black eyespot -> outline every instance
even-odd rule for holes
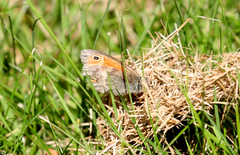
[[[99,60],[99,57],[98,56],[94,56],[94,60]]]

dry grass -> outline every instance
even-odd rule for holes
[[[161,137],[160,141],[163,142],[164,140],[165,133],[173,127],[181,125],[181,123],[191,113],[190,108],[185,96],[180,87],[187,90],[187,94],[196,111],[203,110],[209,114],[213,104],[221,104],[228,103],[228,104],[237,99],[239,92],[237,80],[237,68],[240,69],[240,53],[223,53],[218,62],[214,56],[209,56],[196,54],[195,57],[186,57],[184,53],[186,49],[182,48],[180,38],[178,43],[173,43],[172,37],[177,34],[181,27],[177,31],[166,37],[159,33],[156,33],[157,38],[152,38],[154,43],[150,49],[144,54],[144,75],[148,78],[149,87],[134,103],[134,110],[129,113],[121,108],[118,109],[118,119],[115,115],[112,108],[108,106],[109,114],[112,118],[118,128],[117,124],[118,120],[122,129],[121,136],[130,144],[137,146],[144,144],[134,126],[138,125],[144,136],[150,139],[154,137],[154,131],[151,124],[151,118],[155,127],[157,124],[157,132],[160,138]],[[104,121],[99,118],[99,123],[98,128],[105,141],[106,151],[112,152],[114,150],[128,150],[128,147],[124,148],[118,143],[120,140],[119,138]],[[135,66],[140,74],[141,72],[142,64],[140,59],[134,62]],[[218,102],[214,102],[214,86],[215,88]],[[135,117],[136,121],[136,125],[132,123],[131,117]],[[131,57],[128,61],[132,61]]]

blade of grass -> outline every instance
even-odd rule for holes
[[[67,58],[67,59],[75,71],[82,80],[83,78],[76,66],[71,59],[61,44],[57,39],[57,38],[49,27],[46,22],[38,12],[36,8],[34,6],[30,0],[26,0],[29,6],[40,21],[43,25],[54,40],[57,44],[59,47],[63,52]]]
[[[140,47],[143,41],[148,33],[148,31],[152,25],[156,17],[158,12],[159,12],[160,8],[160,5],[157,5],[154,11],[154,13],[152,17],[150,19],[148,23],[144,29],[144,30],[139,39],[137,42],[137,43],[132,53],[133,55],[137,55],[136,54]]]
[[[81,84],[78,82],[77,81],[73,75],[58,61],[49,54],[51,53],[49,53],[45,50],[43,51],[53,60],[68,74],[72,79],[76,81],[78,85],[85,94],[90,98],[92,98],[90,96]]]
[[[216,124],[219,129],[220,129],[220,121],[218,109],[218,105],[216,104],[214,104],[214,112]],[[217,96],[215,86],[214,84],[214,101],[217,102]]]
[[[10,102],[12,102],[14,96],[18,86],[19,86],[19,83],[23,74],[23,73],[25,70],[29,62],[32,58],[32,54],[34,51],[33,49],[33,51],[29,56],[27,60],[24,65],[23,69],[22,69],[20,74],[15,84],[12,94],[10,98]]]
[[[237,103],[235,106],[236,120],[237,132],[238,136],[237,140],[238,138],[238,151],[240,148],[240,136],[239,138],[240,134],[240,123],[239,110],[239,106]],[[238,68],[235,70],[237,71],[238,85],[238,90],[240,90],[240,76]],[[240,91],[238,96],[239,98],[240,95]]]
[[[10,15],[7,17],[9,17],[9,21],[11,34],[12,39],[13,53],[13,60],[15,67],[16,65],[16,54],[15,41],[13,33],[12,23]],[[16,75],[16,72],[15,73]]]
[[[192,149],[191,148],[186,138],[185,137],[185,141],[188,149],[188,153],[191,155],[193,155]]]
[[[218,2],[220,5],[222,16],[225,26],[226,34],[228,35],[227,39],[228,38],[230,49],[232,51],[234,51],[232,47],[232,36],[230,32],[229,31],[228,24],[226,20],[226,17],[224,11],[226,9],[224,9],[220,0],[218,0]],[[222,43],[222,36],[220,32],[220,46],[221,44],[220,48],[221,52],[223,51],[223,47],[224,45]],[[220,27],[221,29],[221,26]]]
[[[103,23],[108,11],[110,5],[112,0],[109,0],[107,7],[102,20],[99,28],[97,33],[95,41],[93,47],[94,50],[96,46],[96,45],[100,32],[102,28]]]
[[[204,113],[213,126],[214,132],[217,136],[216,139],[212,137],[210,138],[213,140],[217,143],[221,142],[220,141],[222,142],[218,145],[221,147],[226,151],[229,153],[234,154],[235,154],[233,150],[232,149],[232,148],[228,142],[225,136],[221,133],[220,128],[217,128],[216,124],[215,123],[212,119],[208,114],[204,112]],[[207,135],[205,136],[209,136],[210,135],[209,131],[206,130]],[[223,143],[224,145],[221,144]],[[226,145],[227,147],[224,146]]]
[[[58,96],[58,97],[60,100],[64,108],[71,120],[75,127],[75,128],[80,135],[81,139],[83,142],[86,148],[86,151],[91,152],[91,150],[82,132],[79,128],[77,122],[76,122],[74,117],[68,107],[64,100],[60,94],[58,90],[55,86],[51,79],[50,78],[49,76],[48,78],[52,85],[54,89]]]
[[[34,45],[34,40],[35,28],[36,24],[39,19],[38,19],[34,21],[32,33],[32,48],[33,50],[35,46]],[[33,70],[34,76],[36,74],[35,61],[35,59],[33,59]],[[33,55],[34,56],[35,56],[34,52]]]
[[[81,11],[81,22],[82,30],[81,28],[82,32],[82,35],[81,33],[82,37],[82,42],[81,40],[82,45],[82,49],[87,49],[87,38],[86,23],[85,14],[84,9],[81,9],[79,3],[78,4]]]

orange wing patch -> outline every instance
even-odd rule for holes
[[[106,57],[104,57],[104,61],[102,65],[106,66],[107,67],[111,67],[121,71],[123,71],[121,63],[117,62],[114,60],[110,58]]]
[[[107,67],[111,67],[121,71],[123,71],[123,69],[121,63],[122,62],[118,62],[113,59],[110,57],[103,56],[99,56],[100,59],[98,60],[94,60],[94,59],[92,56],[87,62],[88,65],[102,65]]]

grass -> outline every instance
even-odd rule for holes
[[[191,56],[196,53],[220,55],[224,52],[236,52],[240,45],[239,35],[240,31],[239,10],[240,4],[238,0],[228,1],[199,1],[195,0],[163,1],[123,1],[119,2],[113,1],[83,1],[79,2],[73,1],[18,1],[12,0],[10,1],[0,1],[0,45],[1,49],[0,56],[0,126],[0,149],[8,153],[25,154],[40,154],[50,148],[57,150],[61,154],[95,154],[105,149],[101,135],[97,129],[96,118],[101,116],[113,131],[121,137],[121,128],[117,129],[107,112],[97,92],[91,89],[86,89],[86,83],[81,74],[80,51],[87,48],[94,49],[107,53],[119,54],[123,51],[129,50],[131,54],[140,56],[142,51],[146,51],[151,45],[152,40],[148,33],[160,32],[164,34],[169,34],[175,30],[175,23],[179,26],[189,18],[193,19],[179,32],[183,47],[187,49],[186,55]],[[158,152],[167,155],[170,145],[178,155],[184,151],[182,146],[176,143],[182,137],[187,152],[191,154],[220,154],[239,154],[240,148],[239,136],[240,130],[238,103],[234,107],[215,104],[212,117],[205,113],[192,110],[193,120],[188,120],[185,127],[170,141],[168,146],[158,142],[156,134],[153,140],[147,139],[142,146],[135,147],[121,139],[122,144],[140,151],[144,147],[145,154],[154,154]],[[94,145],[91,136],[95,137],[99,143]],[[181,88],[188,99],[188,97],[185,88]],[[229,137],[234,137],[235,141],[231,141]],[[135,154],[129,149],[128,154]],[[238,84],[240,81],[240,77],[238,73]],[[187,100],[191,108],[191,102]]]

